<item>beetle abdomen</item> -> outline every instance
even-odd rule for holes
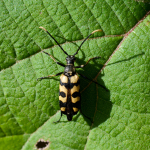
[[[76,115],[80,108],[80,85],[79,76],[75,74],[76,75],[70,76],[69,77],[63,74],[62,74],[60,78],[59,93],[59,100],[60,108],[63,114],[66,114],[68,116],[72,115],[70,116]]]
[[[74,114],[75,114],[79,111],[80,107],[80,96],[81,98],[80,93],[80,85],[79,76],[75,74],[75,75],[70,77],[70,84],[74,85],[70,87],[72,87],[71,90],[71,98],[72,106]]]

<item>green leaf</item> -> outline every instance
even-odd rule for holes
[[[108,95],[104,94],[102,96],[99,90],[98,94],[97,105],[95,113],[94,122],[87,141],[86,149],[145,149],[149,149],[150,145],[150,114],[149,116],[150,108],[150,79],[149,75],[150,67],[149,63],[150,61],[150,51],[149,49],[150,45],[149,40],[150,42],[150,21],[150,15],[148,15],[135,29],[131,30],[131,33],[127,34],[120,45],[118,47],[113,53],[111,57],[103,71],[105,75],[102,79],[110,91],[110,96],[108,100]],[[111,100],[112,104],[111,112],[108,114],[109,105],[110,105],[109,99]],[[110,115],[108,119],[102,123],[100,120],[106,119],[108,115]],[[100,76],[98,76],[98,81],[101,80]]]
[[[87,0],[83,1],[59,0],[52,1],[40,0],[33,1],[4,0],[0,2],[0,102],[0,149],[15,150],[23,149],[27,150],[36,148],[38,143],[48,142],[47,149],[116,149],[150,149],[150,140],[149,136],[150,132],[150,119],[149,115],[150,109],[150,101],[149,66],[150,58],[149,54],[150,40],[150,16],[148,11],[150,10],[150,4],[142,1],[131,0],[117,1],[96,1]],[[101,59],[97,59],[90,62],[85,68],[76,70],[80,73],[86,75],[89,79],[94,79],[109,90],[108,92],[101,87],[81,77],[81,109],[84,115],[79,113],[74,117],[72,122],[68,122],[64,115],[59,123],[52,123],[59,119],[60,115],[60,111],[56,113],[59,109],[58,95],[59,83],[59,77],[54,77],[49,80],[36,81],[37,78],[62,72],[64,68],[59,66],[49,57],[40,51],[43,50],[51,54],[60,62],[65,63],[66,56],[45,31],[38,28],[41,26],[45,27],[57,40],[68,54],[74,54],[83,40],[93,31],[100,28],[103,32],[98,32],[93,35],[86,41],[77,55],[76,61],[75,65],[85,64],[90,57],[101,56]],[[93,124],[88,118],[84,117],[87,116],[93,120]]]

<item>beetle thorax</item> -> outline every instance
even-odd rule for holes
[[[75,57],[72,55],[68,55],[67,59],[66,57],[67,64],[65,68],[64,73],[66,76],[71,76],[75,74],[75,72],[76,74],[74,65]]]

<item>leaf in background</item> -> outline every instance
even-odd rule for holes
[[[71,1],[67,0],[61,1],[43,1],[39,0],[33,1],[4,0],[0,2],[0,65],[0,149],[30,149],[34,149],[37,141],[43,139],[50,142],[48,146],[51,149],[127,149],[142,148],[147,149],[149,146],[149,104],[149,64],[149,26],[149,16],[128,35],[126,37],[120,45],[119,44],[122,39],[124,34],[130,30],[139,20],[141,20],[150,9],[149,3],[133,1],[96,1]],[[58,120],[60,113],[55,114],[59,110],[58,99],[58,95],[59,77],[38,82],[35,80],[39,77],[57,73],[63,71],[63,68],[57,65],[46,55],[38,52],[44,49],[55,57],[58,61],[65,62],[65,55],[51,38],[45,32],[40,30],[39,26],[45,27],[56,39],[69,54],[73,54],[86,36],[94,30],[102,28],[103,32],[95,33],[82,47],[77,56],[76,64],[85,64],[88,59],[95,56],[100,56],[103,58],[92,61],[83,69],[77,70],[92,79],[96,77],[97,81],[108,88],[110,92],[107,92],[93,83],[89,85],[89,82],[84,79],[81,80],[82,102],[82,112],[94,120],[92,126],[88,119],[79,114],[74,117],[74,121],[70,122],[66,122],[66,116],[63,116],[62,122],[55,124],[51,122]],[[106,61],[106,66],[99,75],[99,73]],[[118,36],[102,37],[104,35],[116,35]],[[111,60],[107,61],[112,54]]]

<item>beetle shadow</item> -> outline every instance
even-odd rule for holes
[[[90,126],[91,126],[92,123],[92,128],[94,128],[98,126],[104,122],[108,119],[110,118],[110,114],[112,109],[112,103],[110,100],[110,93],[109,89],[108,91],[100,87],[98,87],[102,89],[100,89],[97,94],[98,96],[96,97],[97,101],[93,100],[93,103],[91,102],[92,96],[91,97],[89,96],[85,101],[82,97],[82,94],[81,97],[81,109],[83,113],[80,113],[74,117],[76,121],[81,114]],[[88,65],[84,68],[85,72],[82,70],[80,70],[80,73],[84,74],[88,77],[88,73],[89,71],[86,71],[88,67],[89,68],[90,68],[90,72],[94,72],[98,73],[100,69],[101,69],[103,65],[100,65],[95,62],[97,61],[93,60],[94,62],[94,64],[86,64]],[[136,55],[135,55],[123,60],[115,62],[116,63],[109,64],[107,65],[112,65],[118,63],[120,63],[124,61],[129,61],[137,57],[141,57],[145,53],[143,52]],[[104,74],[100,74],[98,79],[99,79],[98,83],[99,83],[104,86],[105,86],[104,82],[101,77],[105,75]],[[85,56],[83,51],[82,50],[83,58],[83,59],[80,59],[80,63],[83,64],[87,63],[86,62],[82,60],[86,57]],[[84,95],[87,95],[88,95],[88,91],[89,93],[93,93],[87,90],[86,90]],[[85,83],[82,83],[83,82],[87,82],[85,81],[81,79],[81,86]],[[99,66],[99,69],[97,69],[97,65]],[[78,57],[77,60],[78,62]],[[88,82],[90,81],[86,81]],[[83,96],[85,97],[87,96]]]
[[[132,60],[133,59],[137,57],[140,57],[144,55],[145,53],[146,52],[141,52],[143,53],[140,53],[125,59],[117,61],[113,63],[108,64],[107,66],[108,66],[119,63]]]
[[[110,100],[110,91],[107,89],[105,89],[97,84],[93,82],[89,86],[87,85],[91,82],[90,81],[80,76],[81,90],[82,91],[86,86],[87,88],[81,94],[81,112],[74,116],[73,120],[76,121],[79,116],[82,115],[89,125],[91,126],[91,123],[93,123],[93,127],[95,127],[106,121],[109,117],[110,119],[110,115],[112,108],[112,103]],[[93,64],[89,63],[83,68],[79,70],[76,69],[77,72],[84,75],[90,79],[93,80],[91,79],[95,78],[98,73],[103,66],[103,64],[99,64],[96,60],[97,59],[93,59]],[[76,58],[78,65],[81,65],[86,64],[86,61],[84,61],[85,57],[85,55],[83,51],[82,50],[82,54],[83,58],[81,59]],[[101,77],[104,76],[104,72],[103,74],[101,73],[98,77],[98,78],[97,82],[101,85],[105,87],[106,87]],[[101,59],[100,57],[99,59]],[[85,99],[86,98],[88,99]]]

